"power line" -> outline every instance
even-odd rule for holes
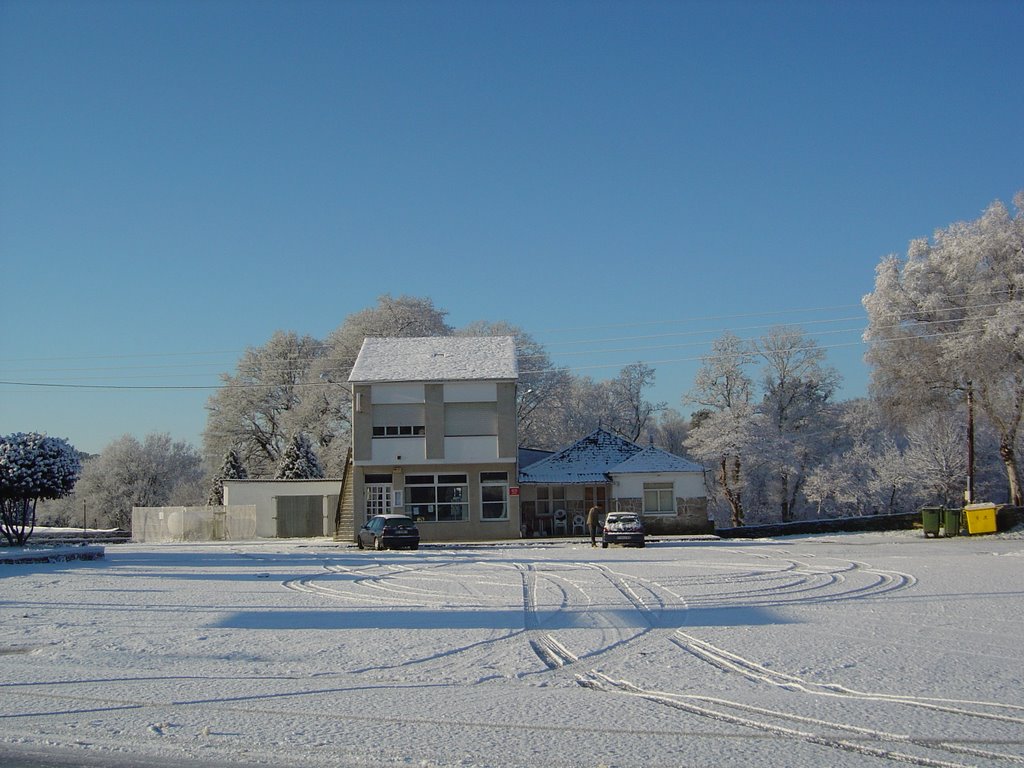
[[[610,325],[589,326],[572,329],[551,329],[535,333],[557,332],[569,330],[595,330],[702,322],[799,313],[806,313],[855,307],[860,305],[835,305],[830,307],[801,308],[749,313],[708,316],[685,319],[672,319]],[[572,340],[554,342],[555,351],[547,350],[548,354],[571,354],[557,351],[557,346],[569,346],[683,336],[707,335],[766,329],[776,327],[776,323],[744,326],[708,328],[703,330],[675,331],[669,333]],[[0,364],[15,362],[53,362],[63,360],[122,360],[158,358],[234,355],[237,363],[238,350],[184,352],[58,356],[31,358],[12,358],[0,360]],[[799,327],[865,319],[859,315],[842,317],[803,321]],[[217,365],[212,362],[208,363],[167,364],[153,366],[133,366],[134,370],[179,367],[199,367]],[[908,313],[914,315],[961,311],[964,307],[948,307],[929,310],[919,310]],[[42,369],[48,372],[84,370],[126,370],[126,368],[84,367],[70,368]],[[972,305],[973,310],[997,308],[1001,306],[1016,305],[1018,301],[1011,301]],[[318,360],[330,362],[339,360],[328,355],[304,356],[294,357],[295,362]],[[1001,291],[983,295],[995,295],[1006,292]],[[942,298],[951,299],[964,297],[950,296]],[[592,350],[599,354],[606,350]]]
[[[343,386],[339,383],[326,381],[251,383],[240,384],[224,383],[217,385],[145,385],[58,383],[54,382],[32,382],[0,380],[0,386],[86,390],[141,391],[205,391],[275,389],[284,387],[302,389],[317,387]],[[943,338],[971,335],[976,331],[969,328],[940,333],[904,336],[899,338],[879,339],[868,342],[863,340],[827,345],[815,344],[792,348],[791,352],[800,352],[855,347],[868,344],[891,343],[908,339]],[[622,363],[606,363],[600,364],[521,370],[519,374],[539,374],[560,371],[572,372],[624,367]],[[634,361],[653,366],[693,362],[705,362],[726,357],[722,355],[700,355],[687,357]]]
[[[114,390],[189,391],[263,388],[332,386],[328,381],[294,382],[237,382],[247,373],[236,369],[242,361],[235,361],[236,373],[215,372],[223,380],[217,384],[184,385],[164,384],[85,384],[80,376],[67,377],[64,384],[59,379],[24,381],[11,373],[32,373],[32,370],[8,370],[0,385],[11,387]],[[195,376],[197,371],[175,373],[185,368],[209,368],[218,364],[213,362],[196,362],[133,366],[101,367],[97,366],[36,369],[36,373],[108,373],[112,375],[88,377],[97,380],[110,379],[114,373],[132,371],[137,375],[120,375],[116,378],[155,378],[157,374],[147,375],[143,371],[163,371],[161,378]],[[684,349],[706,345],[709,339],[668,344],[549,351],[543,344],[540,355],[519,355],[521,364],[538,357],[542,359],[626,354],[635,355],[671,349]],[[558,342],[562,346],[600,345],[622,342],[732,334],[787,326],[758,324],[728,328],[676,331],[667,333],[609,337]],[[811,338],[855,332],[863,337],[855,342],[814,346],[818,349],[831,349],[894,341],[911,336],[865,340],[866,327],[804,331],[805,325],[818,326],[865,319],[861,316],[842,316],[807,321],[794,327],[796,336]],[[837,305],[830,307],[821,307],[711,316],[686,320],[666,320],[588,327],[579,330],[638,327],[716,320],[816,312],[843,309],[859,305]],[[179,357],[194,357],[232,354],[229,350],[210,352],[188,352],[96,355],[92,356],[33,358],[40,361],[73,360],[122,360]],[[323,355],[291,357],[292,366],[255,371],[260,376],[303,376],[309,371],[306,365],[315,362],[349,364],[349,360]],[[559,370],[571,372],[623,367],[637,361],[633,359],[626,363],[596,363],[521,370],[528,374]],[[650,365],[662,365],[706,361],[712,356],[705,355],[638,361]],[[915,311],[910,315],[931,316],[962,311],[964,307],[954,306]],[[971,310],[994,310],[1002,307],[1019,305],[1019,300],[1012,300],[971,305]],[[872,328],[875,333],[909,329],[902,323]],[[962,329],[944,334],[917,334],[912,337],[923,338],[976,332],[971,329]],[[947,320],[934,319],[915,322],[917,328],[945,324]],[[980,295],[1006,295],[1003,291]]]

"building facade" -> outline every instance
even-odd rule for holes
[[[709,521],[703,467],[685,459],[652,446],[644,448],[599,428],[567,448],[520,467],[519,474],[522,536],[584,535],[587,512],[592,506],[600,506],[602,513],[631,511],[642,514],[648,534],[704,534],[714,532],[713,522]]]
[[[519,536],[520,530],[517,479],[516,381],[517,371],[513,337],[365,338],[349,378],[352,391],[352,455],[350,488],[355,529],[375,514],[404,513],[417,521],[422,541],[492,540]]]
[[[342,487],[342,479],[275,480],[269,479],[224,479],[224,504],[228,506],[253,505],[256,510],[255,536],[259,538],[281,538],[330,536],[334,534],[336,512]]]

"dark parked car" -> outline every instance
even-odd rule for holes
[[[374,516],[363,526],[359,530],[357,534],[357,548],[371,547],[376,550],[394,549],[406,547],[413,550],[419,549],[419,532],[412,518],[403,515],[390,514]]]
[[[643,522],[640,516],[634,513],[609,513],[605,520],[602,535],[602,547],[606,548],[612,543],[645,547],[645,532]]]

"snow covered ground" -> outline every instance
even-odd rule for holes
[[[1024,538],[1019,534],[938,540],[908,533],[814,536],[755,541],[665,540],[638,549],[593,549],[578,542],[422,547],[418,552],[363,552],[325,540],[216,544],[108,546],[105,560],[0,566],[0,765],[134,765],[411,766],[622,766],[1002,766],[1024,764]]]

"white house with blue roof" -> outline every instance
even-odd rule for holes
[[[521,460],[519,469],[520,507],[523,536],[584,535],[587,510],[596,504],[605,512],[626,511],[641,513],[649,533],[697,534],[713,532],[713,525],[708,519],[708,507],[702,466],[653,446],[643,447],[602,429],[598,429],[570,446],[528,464]]]

